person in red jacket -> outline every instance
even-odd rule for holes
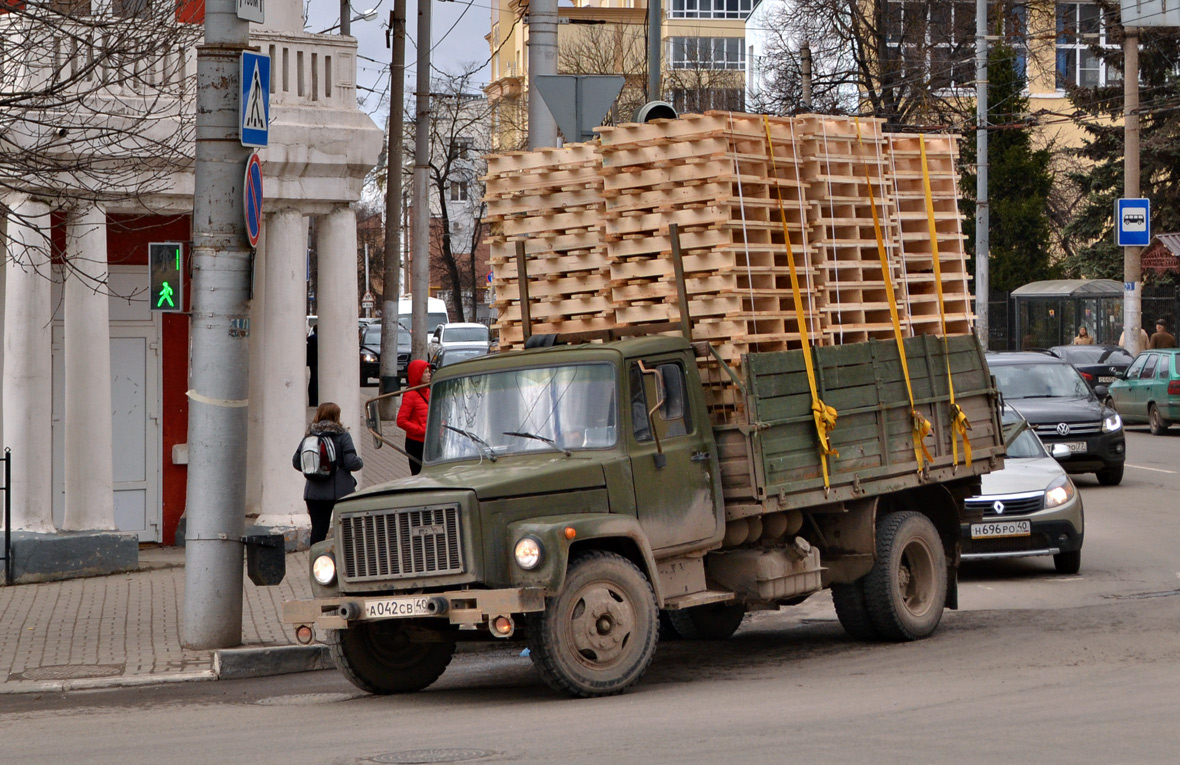
[[[403,396],[397,418],[397,424],[405,433],[405,449],[414,459],[409,460],[411,475],[416,475],[420,472],[426,431],[429,398],[430,392],[428,387],[423,389],[407,393]],[[424,360],[414,360],[409,363],[407,370],[407,380],[410,387],[429,384],[431,376],[430,366]]]

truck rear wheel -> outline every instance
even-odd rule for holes
[[[854,639],[864,641],[879,641],[882,637],[880,632],[874,625],[865,601],[864,577],[851,583],[836,583],[831,585],[831,592],[838,620],[848,635]]]
[[[392,694],[418,691],[432,684],[441,676],[450,662],[455,650],[454,642],[415,643],[408,640],[404,630],[394,621],[361,622],[346,630],[330,630],[328,636],[328,643],[331,654],[338,668],[357,687],[367,692],[377,694]]]
[[[710,604],[666,612],[674,629],[682,638],[690,640],[725,640],[732,636],[740,626],[746,613],[745,605],[740,603]]]
[[[554,689],[577,697],[593,697],[617,694],[640,679],[652,660],[658,640],[659,616],[651,584],[632,562],[618,555],[603,551],[594,551],[571,561],[562,592],[547,601],[545,611],[530,616],[528,635],[530,655],[543,680]]]
[[[930,520],[919,512],[907,511],[889,515],[879,521],[876,538],[876,562],[864,580],[865,602],[873,624],[885,639],[897,641],[916,640],[930,635],[940,623],[947,595],[947,572],[945,554],[940,537]]]

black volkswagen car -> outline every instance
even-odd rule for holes
[[[1094,472],[1102,485],[1116,485],[1122,481],[1125,458],[1125,438],[1122,421],[1117,412],[1103,403],[1107,396],[1106,386],[1097,384],[1093,390],[1072,364],[1046,353],[1020,352],[988,354],[988,363],[1006,403],[1018,411],[1050,449],[1056,444],[1064,444],[1070,452],[1058,458],[1063,468],[1070,474]]]

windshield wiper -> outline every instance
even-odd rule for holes
[[[503,432],[503,435],[532,439],[544,442],[557,450],[562,452],[567,457],[572,455],[572,451],[559,446],[553,439],[536,434],[521,432]]]
[[[489,459],[493,462],[496,461],[496,456],[494,451],[490,444],[480,437],[466,430],[454,427],[444,423],[443,427],[454,432],[464,435],[479,446],[486,448]]]

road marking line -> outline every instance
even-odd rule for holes
[[[1127,463],[1127,467],[1155,472],[1159,472],[1169,474],[1175,474],[1178,472],[1176,471],[1135,465]]]

